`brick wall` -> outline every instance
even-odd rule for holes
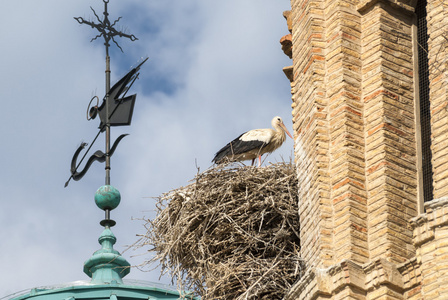
[[[386,3],[380,2],[367,7],[359,5],[358,1],[310,1],[298,0],[292,2],[293,30],[292,34],[294,71],[293,84],[293,117],[296,142],[295,152],[301,190],[301,212],[304,247],[303,253],[306,258],[320,266],[325,267],[343,259],[350,259],[359,263],[364,263],[386,251],[390,261],[402,262],[412,256],[414,248],[405,246],[411,244],[412,234],[410,228],[406,228],[407,221],[416,214],[416,174],[415,127],[413,99],[413,74],[411,16],[405,11],[397,13]]]
[[[302,0],[291,0],[291,13],[287,14],[291,30],[293,66],[291,76],[293,119],[295,138],[295,158],[299,178],[301,233],[301,254],[308,265],[307,272],[291,290],[287,299],[419,299],[422,286],[418,283],[422,272],[420,261],[417,257],[410,220],[417,216],[417,167],[416,122],[414,102],[414,79],[413,6],[417,1]],[[448,180],[448,162],[444,173],[439,178]]]
[[[362,94],[361,54],[362,50],[361,37],[361,16],[356,10],[355,1],[325,1],[325,7],[326,75],[325,73],[326,91],[325,97],[329,100],[328,112],[329,130],[329,157],[330,161],[328,173],[331,179],[330,196],[333,215],[333,225],[334,239],[333,243],[334,255],[334,260],[338,262],[344,259],[349,259],[359,263],[367,262],[369,257],[367,244],[366,191],[365,161],[364,159],[365,147]]]
[[[333,264],[333,249],[330,244],[333,239],[332,226],[332,214],[330,202],[330,178],[327,170],[329,165],[329,140],[327,112],[328,100],[325,96],[325,64],[324,51],[325,39],[322,1],[304,1],[292,1],[292,17],[293,68],[292,88],[293,98],[293,129],[295,133],[295,154],[297,168],[302,171],[298,173],[299,186],[305,188],[299,190],[300,204],[301,228],[301,243],[309,246],[302,248],[302,256],[311,264],[329,266]]]
[[[368,228],[370,259],[384,257],[395,262],[403,262],[413,256],[414,252],[412,245],[412,231],[407,222],[417,214],[417,182],[414,104],[412,33],[412,17],[406,9],[395,8],[388,3],[380,2],[362,10],[363,80],[363,93],[366,148],[365,155],[368,203]]]

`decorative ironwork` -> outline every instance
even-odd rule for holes
[[[96,29],[101,33],[91,39],[91,42],[98,38],[103,37],[105,41],[104,45],[106,46],[106,55],[108,55],[108,49],[110,45],[110,41],[111,39],[122,52],[123,51],[119,44],[115,41],[114,36],[117,36],[129,38],[132,41],[139,40],[132,34],[128,34],[118,31],[113,27],[118,23],[121,18],[121,16],[111,24],[108,17],[109,16],[107,6],[110,0],[103,0],[104,4],[104,11],[103,13],[104,17],[101,21],[94,9],[90,7],[93,12],[99,23],[95,23],[91,21],[87,21],[80,17],[73,17],[81,24],[86,24]]]
[[[101,37],[104,38],[106,50],[106,68],[105,72],[106,78],[106,93],[100,106],[97,95],[90,100],[87,112],[87,120],[95,119],[98,114],[100,119],[99,131],[89,147],[78,164],[77,159],[81,152],[88,144],[83,142],[76,151],[72,159],[70,172],[72,174],[65,184],[65,188],[73,178],[76,181],[81,179],[95,161],[106,163],[105,167],[106,173],[105,184],[110,185],[110,159],[119,143],[127,134],[120,135],[115,141],[111,149],[110,144],[110,126],[125,126],[130,125],[133,113],[134,105],[136,98],[136,94],[129,96],[125,96],[139,75],[138,71],[142,65],[148,58],[144,59],[139,65],[131,70],[123,77],[110,89],[110,59],[109,55],[110,39],[114,42],[119,49],[123,52],[123,50],[114,38],[116,36],[129,38],[132,41],[139,40],[132,34],[127,34],[116,30],[114,27],[121,18],[121,16],[111,24],[108,17],[109,16],[107,6],[110,0],[103,0],[104,4],[103,20],[100,19],[92,7],[91,8],[99,23],[87,21],[80,17],[74,19],[81,24],[86,24],[97,29],[100,33],[91,40],[91,42]],[[80,172],[78,169],[100,134],[105,131],[106,146],[105,152],[98,150],[89,158],[84,168]],[[96,105],[92,106],[92,103],[96,97]]]
[[[72,175],[71,177],[76,181],[81,179],[87,172],[90,167],[95,160],[101,163],[106,161],[106,154],[100,150],[97,150],[88,160],[85,166],[82,171],[78,172],[77,170],[79,166],[79,163],[77,166],[76,162],[78,158],[79,154],[87,145],[87,143],[82,143],[78,148],[75,153],[72,159],[71,166],[71,171]],[[117,138],[109,152],[109,156],[111,157],[117,147],[119,142],[128,134],[122,134]]]

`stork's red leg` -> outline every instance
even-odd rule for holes
[[[258,167],[262,166],[261,165],[261,155],[259,155],[258,159],[259,163],[258,161]]]

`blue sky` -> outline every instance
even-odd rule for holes
[[[117,238],[116,248],[134,266],[149,258],[144,249],[126,250],[144,231],[143,223],[137,219],[154,217],[154,197],[189,183],[198,170],[209,169],[214,153],[232,139],[249,129],[270,127],[270,120],[277,115],[282,116],[288,129],[292,133],[290,84],[281,69],[293,62],[282,53],[279,39],[289,33],[282,13],[290,7],[289,0],[233,0],[221,1],[199,0],[182,1],[166,0],[110,0],[109,11],[112,20],[122,16],[116,28],[139,37],[137,42],[117,38],[125,53],[112,46],[111,51],[112,84],[144,57],[149,57],[130,93],[138,93],[131,127],[112,128],[112,141],[122,133],[130,133],[120,144],[112,159],[111,184],[120,190],[122,198],[120,206],[110,214],[118,224],[112,229]],[[84,178],[64,188],[64,184],[70,175],[69,168],[73,153],[81,142],[90,142],[97,133],[98,119],[88,122],[85,117],[88,102],[95,94],[101,99],[104,95],[104,48],[102,40],[89,41],[98,33],[86,25],[79,25],[72,17],[95,20],[90,5],[100,14],[103,10],[103,2],[99,0],[62,1],[58,0],[3,1],[0,12],[1,66],[0,92],[2,108],[0,188],[1,194],[0,227],[1,254],[0,297],[32,287],[89,279],[82,271],[83,263],[100,247],[97,240],[103,228],[98,224],[104,213],[94,205],[94,193],[104,182],[104,164],[95,163]],[[267,157],[267,161],[290,160],[294,142],[289,138],[282,148]],[[135,267],[126,278],[159,281],[159,270],[143,272]],[[91,150],[104,150],[104,138],[102,134]],[[169,277],[161,277],[161,283],[169,283]]]

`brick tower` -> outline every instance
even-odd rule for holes
[[[291,11],[284,12],[291,34],[281,38],[283,49],[292,59],[293,65],[283,70],[291,82],[293,127],[295,138],[295,159],[299,180],[301,235],[301,255],[308,265],[304,275],[291,289],[286,299],[448,299],[448,166],[448,90],[447,85],[448,3],[439,0],[354,0],[291,0]]]

